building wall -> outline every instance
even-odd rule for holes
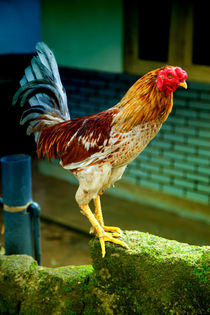
[[[35,51],[35,43],[41,40],[41,24],[40,5],[39,0],[11,0],[9,1],[0,1],[0,54],[14,54],[25,53],[23,54],[31,53]]]
[[[95,70],[119,72],[123,72],[123,59],[122,61],[123,47],[122,43],[123,35],[123,5],[122,0],[99,0],[88,0],[71,1],[65,0],[61,1],[51,0],[41,0],[42,14],[42,29],[43,39],[54,51],[59,65],[64,66]]]
[[[117,103],[127,90],[137,78],[136,76],[123,74],[123,0],[114,1],[108,0],[95,1],[97,0],[62,1],[62,5],[54,0],[42,0],[42,22],[43,38],[52,48],[56,55],[59,65],[83,70],[62,70],[62,75],[70,102],[72,117],[76,117],[93,113],[106,109]],[[146,187],[206,204],[210,203],[210,122],[210,85],[191,83],[187,91],[179,89],[175,94],[173,112],[157,136],[137,159],[129,165],[124,175],[124,179]]]
[[[42,18],[42,38],[54,51],[60,66],[73,67],[75,69],[62,69],[62,79],[67,90],[72,118],[98,112],[112,106],[117,103],[127,90],[137,78],[136,76],[123,74],[123,15],[122,0],[103,0],[99,1],[91,0],[67,1],[41,0]],[[137,159],[129,165],[123,178],[140,185],[206,204],[210,204],[210,85],[191,83],[187,91],[179,89],[175,94],[173,111],[158,135]],[[0,53],[26,53],[34,50],[35,44],[40,39],[39,0],[12,0],[0,2]]]
[[[155,190],[182,197],[190,200],[194,200],[206,204],[210,204],[210,98],[210,85],[194,83],[189,83],[188,90],[179,88],[174,95],[174,105],[173,110],[168,119],[158,134],[151,142],[141,155],[129,165],[123,176],[123,179]],[[112,106],[117,103],[127,90],[137,78],[137,76],[132,75],[76,70],[68,70],[62,69],[62,79],[67,91],[72,118],[98,112]]]

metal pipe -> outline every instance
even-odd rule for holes
[[[39,263],[41,263],[40,229],[39,217],[40,211],[38,204],[32,202],[31,171],[31,159],[29,155],[21,154],[17,154],[13,155],[9,155],[1,158],[2,174],[3,211],[5,236],[5,249],[6,255],[15,254],[25,254],[36,257]]]

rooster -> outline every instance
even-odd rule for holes
[[[32,58],[30,67],[26,68],[24,77],[20,81],[21,86],[14,96],[13,104],[19,102],[21,106],[30,105],[23,112],[20,122],[21,125],[28,123],[27,134],[34,133],[37,144],[37,151],[38,157],[46,156],[50,160],[54,158],[59,159],[62,167],[73,173],[78,180],[79,185],[75,198],[82,212],[88,219],[92,225],[91,232],[95,232],[99,239],[103,258],[105,255],[105,242],[111,242],[127,248],[127,244],[120,240],[122,233],[118,227],[104,225],[100,199],[103,192],[121,178],[128,164],[136,158],[156,135],[172,110],[173,102],[173,92],[180,86],[186,88],[187,73],[179,67],[167,66],[152,71],[141,77],[127,92],[118,104],[107,110],[80,118],[70,119],[70,114],[68,109],[66,93],[62,85],[56,61],[54,55],[45,43],[41,42],[36,45],[37,55]],[[94,214],[90,209],[89,204],[92,199],[94,203]]]

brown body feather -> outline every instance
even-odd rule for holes
[[[108,144],[110,136],[110,132],[112,125],[113,117],[119,112],[119,108],[113,108],[94,115],[91,115],[66,121],[44,128],[40,135],[37,145],[37,152],[39,157],[47,155],[48,159],[55,158],[59,158],[62,162],[63,166],[70,163],[76,163],[84,160],[93,154],[100,151],[105,143]],[[85,145],[85,142],[89,143],[89,145]]]
[[[112,128],[119,136],[119,133],[127,133],[137,126],[149,123],[151,125],[157,121],[159,126],[166,120],[172,108],[173,102],[172,93],[166,96],[157,89],[156,81],[160,69],[151,72],[139,79],[128,91],[119,103],[114,107],[108,110],[96,114],[57,123],[53,123],[50,127],[41,122],[51,118],[47,115],[43,115],[38,118],[39,123],[37,124],[38,128],[34,128],[34,132],[39,131],[40,135],[37,145],[37,152],[39,157],[47,155],[48,159],[55,158],[59,158],[64,166],[73,163],[81,162],[89,158],[95,153],[103,151],[104,146],[108,147]]]
[[[172,93],[166,96],[158,90],[156,83],[158,72],[159,74],[160,69],[158,69],[149,73],[145,75],[136,82],[134,84],[128,91],[122,99],[116,106],[116,107],[120,108],[120,115],[117,116],[116,124],[116,128],[119,128],[121,132],[127,132],[136,126],[144,123],[151,122],[151,123],[159,119],[162,124],[166,120],[172,109],[173,103],[173,95]]]

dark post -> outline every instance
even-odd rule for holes
[[[32,223],[33,231],[34,249],[34,257],[40,266],[41,264],[41,244],[40,225],[40,207],[38,203],[34,202],[33,202],[29,205],[28,210],[31,214]]]
[[[40,242],[40,232],[37,232],[37,228],[39,228],[39,217],[33,215],[35,211],[28,211],[29,205],[33,208],[32,198],[31,175],[31,159],[29,155],[21,154],[14,154],[16,155],[11,155],[1,158],[2,170],[2,185],[4,218],[5,234],[5,247],[6,255],[15,254],[25,254],[33,256],[34,250],[35,249],[39,248],[39,259],[38,263],[41,263]],[[40,246],[37,245],[37,240],[35,239],[35,235],[39,235],[38,241]],[[40,209],[37,212],[39,215]],[[36,234],[32,232],[36,231]]]

